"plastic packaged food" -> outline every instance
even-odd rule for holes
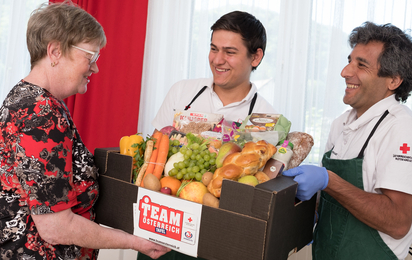
[[[253,126],[247,126],[244,128],[249,129],[247,128],[256,129],[255,131],[273,131],[276,124],[281,115],[279,114],[268,114],[256,113],[252,113],[249,119]]]
[[[275,178],[278,176],[280,176],[284,169],[284,164],[280,161],[277,160],[272,157],[267,162],[263,170],[264,173],[271,179]]]
[[[287,140],[284,140],[282,144],[278,146],[277,145],[277,150],[275,154],[273,155],[271,159],[269,159],[264,168],[263,171],[265,173],[271,178],[274,178],[281,175],[283,171],[287,169],[288,165],[289,162],[293,154],[293,144]]]
[[[183,133],[187,133],[200,134],[206,131],[212,131],[219,123],[222,119],[224,115],[218,114],[213,114],[200,112],[186,111],[177,111],[174,116],[173,123],[173,127],[177,130]]]
[[[293,144],[287,140],[284,140],[282,144],[276,147],[277,148],[277,152],[274,154],[272,158],[282,162],[285,166],[285,171],[288,167],[288,164],[293,154]]]

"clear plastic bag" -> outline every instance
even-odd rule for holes
[[[245,119],[241,125],[237,127],[237,123],[231,121],[223,120],[222,125],[223,142],[234,141],[242,146],[247,142],[251,141],[256,142],[260,140],[264,140],[276,146],[280,142],[286,139],[288,133],[291,125],[290,121],[286,119],[283,115],[277,114],[261,114],[253,113]]]
[[[187,133],[200,134],[206,131],[212,131],[219,123],[222,119],[224,115],[218,114],[214,114],[199,112],[188,111],[182,110],[184,111],[177,111],[174,116],[173,122],[173,126],[179,131],[183,133]]]

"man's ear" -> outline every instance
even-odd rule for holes
[[[62,55],[61,46],[60,42],[54,41],[50,42],[49,41],[47,48],[47,55],[49,58],[51,63],[55,64],[56,66],[58,63],[58,62]]]
[[[255,54],[252,55],[253,59],[252,60],[252,64],[251,62],[252,67],[257,67],[260,63],[263,58],[263,50],[260,48],[258,48]]]
[[[393,91],[399,87],[403,81],[403,79],[398,75],[396,76],[395,76],[391,78],[390,77],[389,87],[388,85],[389,90],[392,90]]]

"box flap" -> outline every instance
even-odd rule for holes
[[[303,231],[296,234],[297,246],[297,251],[298,251],[307,245],[308,241],[312,241],[313,237],[313,228],[315,217],[317,194],[316,194],[308,201],[300,202],[296,204],[296,218],[299,218],[299,229]]]
[[[219,204],[219,208],[247,215],[252,217],[251,206],[253,202],[253,199],[255,188],[252,186],[244,184],[231,180],[223,179],[222,184],[221,195]]]
[[[270,217],[268,221],[267,240],[266,248],[265,259],[282,260],[287,259],[291,251],[294,252],[298,251],[312,240],[316,198],[316,194],[311,200],[302,202],[295,203],[296,185],[294,185],[274,193],[274,198],[271,205],[270,213]],[[282,211],[282,215],[278,213]]]
[[[253,202],[251,206],[251,211],[253,215],[254,216],[261,219],[268,221],[270,212],[270,208],[271,202],[273,198],[273,193],[270,191],[261,189],[256,186],[255,189],[254,197],[253,198]]]
[[[296,183],[293,179],[293,177],[287,177],[282,175],[278,177],[277,177],[266,182],[260,184],[255,187],[257,188],[273,192],[275,193],[290,187],[294,185],[296,190],[297,186],[297,181]]]
[[[270,209],[274,194],[288,188],[293,187],[292,190],[296,190],[297,184],[291,177],[280,176],[279,177],[253,187],[254,186],[247,185],[234,181],[224,179],[222,183],[222,189],[219,207],[228,210],[242,214],[259,218],[264,220],[268,220],[270,212]],[[294,197],[291,197],[292,202],[293,204]]]
[[[94,160],[97,167],[100,175],[102,175],[106,173],[107,167],[108,153],[113,152],[119,152],[119,148],[118,147],[115,147],[111,148],[96,148],[94,152]]]
[[[134,232],[133,207],[133,203],[136,203],[137,197],[138,187],[130,183],[118,180],[109,176],[101,175],[99,179],[100,194],[95,206],[96,216],[96,222],[105,225],[123,230],[131,234]],[[121,221],[118,221],[120,217]]]
[[[198,254],[201,258],[214,259],[259,260],[262,260],[264,256],[264,251],[266,231],[267,226],[265,221],[248,216],[206,206],[203,206],[202,213]]]
[[[117,152],[110,152],[108,155],[107,170],[105,175],[110,176],[126,182],[131,183],[132,181],[133,159],[131,156],[123,155]]]

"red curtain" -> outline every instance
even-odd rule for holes
[[[108,147],[118,147],[120,138],[125,135],[131,135],[137,133],[137,126],[139,109],[142,71],[147,16],[148,0],[128,0],[124,1],[102,0],[72,0],[98,20],[104,29],[107,37],[107,46],[101,50],[101,55],[97,63],[100,72],[91,76],[87,91],[84,95],[79,94],[69,97],[65,101],[82,138],[89,150],[93,153],[95,148]],[[51,2],[62,2],[59,0],[51,0]]]

